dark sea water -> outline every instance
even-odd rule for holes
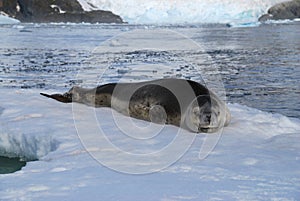
[[[199,43],[205,49],[191,54],[208,54],[211,58],[211,62],[218,68],[218,72],[222,77],[226,92],[227,102],[238,103],[269,112],[279,113],[289,117],[300,118],[300,22],[281,24],[267,24],[256,27],[242,27],[236,28],[219,25],[164,26],[159,28],[175,31]],[[156,26],[102,25],[30,24],[21,24],[17,25],[0,25],[1,44],[0,49],[0,93],[2,88],[22,89],[37,88],[43,91],[50,90],[65,91],[75,84],[79,85],[83,81],[76,78],[78,71],[89,71],[92,65],[95,69],[97,65],[90,59],[93,55],[93,50],[106,40],[123,33],[138,29],[156,29]],[[125,71],[127,63],[142,62],[148,63],[155,62],[156,58],[173,60],[167,54],[157,53],[133,52],[118,60],[117,67],[110,68],[111,74],[106,75],[107,80],[113,81]],[[168,72],[161,73],[166,77],[170,74],[175,73],[186,75],[189,67],[176,66]],[[0,173],[3,173],[8,160],[0,157]],[[13,159],[8,162],[15,161],[15,166],[22,167],[24,163],[19,163],[19,159]],[[191,53],[183,53],[180,57],[188,57]],[[153,72],[150,78],[156,78]],[[145,74],[152,72],[148,69]],[[106,62],[104,57],[101,62]],[[155,73],[160,70],[155,69]]]
[[[22,161],[18,158],[9,158],[0,156],[0,174],[4,174],[11,173],[15,172],[19,170],[24,166],[26,165],[26,162],[24,161]]]

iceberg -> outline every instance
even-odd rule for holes
[[[138,200],[240,200],[246,199],[251,200],[298,200],[300,185],[299,171],[300,151],[300,120],[286,117],[282,115],[264,112],[237,104],[228,104],[232,114],[232,123],[224,129],[222,135],[213,151],[203,160],[199,159],[199,152],[204,140],[213,139],[214,135],[198,134],[190,148],[176,163],[155,173],[142,175],[124,174],[106,167],[89,154],[97,152],[107,153],[111,151],[98,146],[85,148],[81,143],[75,127],[72,112],[72,104],[63,104],[40,96],[38,89],[23,90],[2,88],[0,92],[6,95],[0,97],[2,114],[0,116],[0,151],[6,150],[6,154],[24,157],[28,160],[35,159],[20,170],[12,174],[0,175],[0,200],[123,200],[127,201]],[[165,126],[158,139],[154,138],[142,143],[141,146],[135,147],[120,135],[120,131],[114,123],[111,108],[90,108],[82,106],[87,109],[93,109],[98,118],[100,124],[106,132],[108,138],[128,152],[134,152],[139,149],[143,153],[150,152],[167,145],[176,134],[177,128],[173,126]],[[118,163],[120,167],[130,165],[126,159],[116,158],[121,156],[106,154],[107,158]],[[145,126],[143,121],[135,121],[136,126]],[[130,123],[130,118],[126,117],[124,124]],[[143,162],[144,168],[152,164]],[[85,121],[83,117],[77,121]]]

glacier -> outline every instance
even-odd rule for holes
[[[79,0],[80,4],[82,5],[83,9],[87,11],[100,9],[104,10],[108,10],[122,17],[123,20],[131,24],[175,24],[188,23],[192,24],[199,23],[217,23],[240,24],[244,24],[255,23],[262,14],[266,13],[267,9],[276,4],[285,1],[283,0],[241,0],[237,1],[233,0],[192,0],[188,1],[184,0],[164,0],[166,1],[156,0],[145,1],[131,0],[118,1],[110,0]]]

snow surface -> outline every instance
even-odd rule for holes
[[[22,170],[12,174],[0,175],[0,200],[129,200],[160,200],[164,201],[175,200],[300,200],[300,120],[288,118],[279,114],[273,114],[236,104],[228,104],[232,114],[232,123],[224,129],[221,138],[212,153],[204,160],[199,159],[199,151],[203,142],[208,138],[213,138],[214,135],[199,134],[188,151],[178,162],[156,173],[141,175],[124,174],[105,167],[92,158],[80,142],[74,123],[72,112],[72,104],[64,104],[42,97],[37,89],[1,89],[0,104],[0,149],[1,155],[14,156],[20,156],[27,159],[40,159],[28,163]],[[100,124],[106,129],[107,134],[112,134],[114,142],[127,146],[129,152],[139,148],[141,152],[157,149],[161,144],[153,140],[144,142],[143,146],[133,147],[125,140],[116,134],[121,133],[114,123],[110,108],[95,109]],[[178,129],[173,126],[166,126],[159,134],[163,143],[176,135]],[[106,152],[99,147],[88,151],[93,152]],[[128,165],[126,160],[118,160],[119,166]],[[107,155],[113,162],[117,155]],[[136,125],[143,126],[144,121],[136,121]],[[152,166],[144,162],[143,166]],[[82,106],[87,109],[92,108]]]
[[[182,0],[153,0],[149,1],[127,0],[120,1],[110,0],[79,0],[80,3],[85,10],[95,10],[99,9],[108,10],[122,17],[126,21],[133,24],[143,24],[147,23],[154,24],[164,24],[193,23],[221,23],[242,24],[256,23],[258,18],[267,11],[268,8],[277,3],[282,2],[286,0],[238,0],[240,1],[232,0],[188,0],[190,1]]]
[[[21,22],[17,20],[9,17],[5,15],[4,16],[1,12],[0,15],[0,24],[15,24]]]

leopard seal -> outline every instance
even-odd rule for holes
[[[161,79],[143,82],[131,83],[110,83],[102,85],[89,89],[76,86],[72,87],[69,91],[63,94],[51,94],[39,93],[42,95],[64,103],[70,103],[74,102],[83,104],[94,107],[109,107],[123,114],[134,118],[161,124],[169,124],[177,126],[196,133],[202,132],[207,133],[212,133],[229,124],[231,116],[229,110],[223,101],[220,100],[216,95],[203,85],[195,81],[182,79],[169,78],[167,79]]]

